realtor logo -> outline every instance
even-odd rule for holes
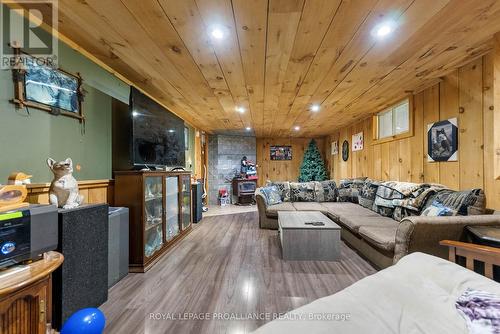
[[[0,66],[3,70],[22,66],[22,62],[27,58],[21,55],[28,55],[34,57],[36,61],[49,66],[57,67],[58,44],[57,29],[58,19],[57,0],[46,0],[42,1],[24,0],[2,0],[0,7],[0,16],[1,20],[0,31],[1,55],[1,62]]]

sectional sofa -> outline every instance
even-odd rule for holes
[[[292,182],[271,182],[267,185],[280,193],[281,203],[269,205],[264,188],[256,189],[256,200],[258,207],[260,228],[269,229],[278,229],[278,211],[320,211],[341,226],[341,238],[376,266],[382,269],[390,266],[409,253],[421,252],[447,259],[448,253],[446,248],[439,245],[440,240],[461,240],[465,238],[464,227],[468,225],[500,225],[500,215],[485,208],[484,192],[479,189],[467,191],[452,191],[440,185],[397,182],[380,182],[364,178],[342,180],[338,189],[334,181],[300,183]],[[448,216],[431,216],[422,214],[436,214],[434,206],[444,204],[448,211],[443,212]]]

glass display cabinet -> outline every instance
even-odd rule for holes
[[[166,250],[192,230],[191,219],[191,183],[190,172],[178,171],[174,172],[156,171],[122,171],[114,173],[115,181],[114,193],[115,197],[115,206],[129,207],[129,272],[145,272],[164,254]]]
[[[166,179],[166,189],[167,193],[165,198],[166,212],[167,212],[166,217],[166,240],[170,241],[180,233],[179,217],[179,178],[176,176],[167,176]]]
[[[144,181],[144,233],[145,237],[144,244],[144,253],[146,257],[151,257],[156,252],[162,248],[163,242],[163,228],[162,224],[164,219],[163,215],[164,211],[163,200],[163,178],[160,176],[145,176]]]

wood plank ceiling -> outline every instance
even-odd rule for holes
[[[500,1],[492,0],[138,0],[59,0],[59,31],[68,38],[147,92],[188,122],[206,131],[237,130],[251,127],[257,136],[307,136],[328,134],[336,129],[382,109],[388,104],[435,83],[446,73],[492,49],[492,35],[500,30]],[[382,39],[373,36],[374,27],[384,22],[392,22],[396,31]],[[217,40],[210,34],[217,27],[225,36]],[[310,111],[311,104],[320,104],[320,112]],[[245,113],[236,112],[235,107],[245,107]],[[293,130],[298,124],[300,131]]]

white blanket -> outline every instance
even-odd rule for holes
[[[500,284],[446,260],[421,253],[414,253],[404,257],[395,265],[363,279],[335,294],[318,300],[290,312],[282,319],[275,320],[263,326],[254,332],[259,334],[330,333],[379,333],[383,334],[396,333],[427,333],[452,334],[467,333],[466,323],[455,308],[455,302],[464,291],[469,288],[500,294]],[[325,320],[308,320],[312,319],[327,319]]]

